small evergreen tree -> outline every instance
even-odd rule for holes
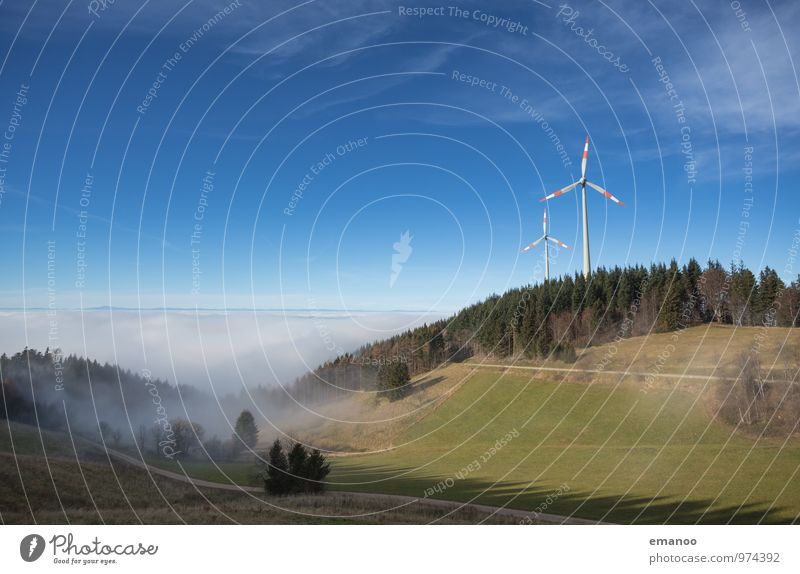
[[[287,458],[283,450],[280,440],[276,439],[270,449],[268,455],[268,466],[266,470],[265,483],[265,490],[267,494],[274,495],[282,495],[288,493],[291,480],[289,473],[289,466]]]
[[[293,444],[288,454],[289,476],[290,484],[289,491],[294,493],[303,492],[306,488],[305,481],[303,480],[306,476],[306,467],[308,454],[304,446],[299,442]]]
[[[306,464],[306,474],[308,488],[310,492],[318,493],[324,491],[324,480],[330,472],[330,465],[319,450],[315,449],[309,455]]]
[[[255,447],[258,437],[258,429],[253,416],[248,410],[243,410],[237,419],[235,426],[235,432],[233,438],[234,449],[238,453],[241,448],[245,446],[251,449]]]

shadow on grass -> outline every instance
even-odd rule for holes
[[[106,454],[93,447],[79,448],[80,469],[70,443],[47,449],[47,459],[33,447],[28,454],[0,453],[0,517],[4,522],[61,521],[68,514],[72,520],[76,511],[83,521],[93,522],[113,516],[115,522],[136,523],[139,512],[151,513],[150,521],[172,522],[179,518],[171,509],[172,503],[198,513],[197,521],[202,522],[212,502],[239,508],[244,504],[250,505],[243,514],[249,519],[267,521],[285,519],[280,513],[268,516],[254,515],[253,510],[261,511],[252,494],[196,488],[170,479],[148,476],[144,470],[114,460],[110,465]],[[328,482],[329,490],[403,495],[423,499],[427,496],[433,499],[501,506],[527,511],[591,519],[624,524],[636,523],[771,524],[791,522],[797,512],[793,505],[770,507],[770,501],[747,502],[741,506],[713,504],[712,500],[698,497],[682,502],[683,496],[618,495],[606,492],[596,493],[546,481],[531,484],[521,481],[507,481],[497,484],[471,476],[459,479],[398,466],[352,461],[336,466]],[[208,464],[193,463],[186,471],[193,477],[230,484]],[[228,474],[238,484],[250,484],[259,465],[239,464],[236,468],[228,467]]]
[[[442,376],[435,377],[425,377],[418,381],[412,388],[412,394],[417,392],[421,392],[446,380],[446,378]]]
[[[789,509],[762,501],[746,503],[739,507],[734,505],[722,506],[710,499],[696,498],[682,501],[683,497],[614,495],[573,489],[569,485],[555,484],[544,481],[532,484],[520,481],[506,481],[495,484],[467,476],[462,479],[422,473],[418,470],[382,465],[350,465],[346,468],[337,470],[329,485],[330,490],[391,494],[443,500],[454,502],[468,502],[508,508],[530,512],[533,520],[536,512],[622,524],[770,524],[784,524],[792,522],[787,518]]]
[[[61,457],[49,458],[47,464],[41,455],[16,455],[0,452],[0,521],[4,524],[186,524],[426,524],[437,521],[459,524],[474,524],[486,519],[486,514],[471,508],[456,511],[428,504],[411,504],[383,496],[373,497],[354,494],[331,492],[319,495],[266,496],[261,492],[224,491],[191,485],[155,475],[150,477],[143,469],[121,462],[85,462]],[[514,518],[498,516],[489,521],[514,524]]]
[[[288,507],[304,503],[313,513],[315,508],[328,506],[334,512],[352,515],[354,503],[368,504],[357,498],[337,502],[337,491],[406,495],[425,500],[427,491],[432,499],[507,507],[532,513],[526,516],[537,522],[535,512],[625,524],[644,523],[723,524],[729,522],[741,524],[771,524],[788,522],[786,508],[767,509],[767,503],[746,504],[739,508],[731,506],[711,506],[711,500],[697,499],[685,502],[664,497],[594,495],[589,492],[544,483],[531,485],[521,482],[506,482],[495,485],[471,477],[444,483],[440,477],[407,473],[398,478],[398,474],[409,470],[383,466],[360,467],[338,472],[329,486],[333,494],[304,502],[295,497],[266,497],[262,494],[201,489],[159,476],[150,477],[141,469],[114,461],[113,475],[108,462],[82,462],[80,472],[74,459],[53,458],[46,464],[40,456],[0,454],[0,514],[5,522],[25,523],[35,521],[61,524],[68,515],[68,521],[95,523],[101,521],[124,523],[150,522],[163,523],[179,522],[192,515],[191,522],[202,523],[231,522],[226,513],[234,512],[235,520],[265,523],[279,523],[298,520],[283,512],[266,513],[267,506]],[[421,523],[452,518],[449,509],[438,509],[438,516],[425,511],[426,504],[404,504],[388,499],[372,504],[376,508],[404,507],[404,520]],[[468,521],[477,522],[490,518],[488,514],[476,513]],[[526,514],[505,519],[525,523]],[[345,484],[357,478],[362,484]]]

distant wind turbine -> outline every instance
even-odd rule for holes
[[[548,235],[547,228],[547,211],[545,208],[543,216],[543,236],[523,249],[522,252],[528,251],[544,240],[545,244],[545,280],[549,280],[549,247],[548,242],[551,241],[562,247],[569,249],[568,246],[552,236]]]
[[[583,237],[583,269],[584,277],[587,278],[590,272],[590,257],[588,231],[588,220],[586,194],[586,187],[587,185],[594,189],[609,199],[622,206],[625,206],[622,202],[607,191],[594,183],[587,181],[586,176],[586,168],[588,156],[589,138],[587,134],[582,160],[582,176],[580,180],[549,195],[539,201],[545,201],[565,193],[580,185],[582,192]]]

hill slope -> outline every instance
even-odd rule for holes
[[[762,421],[749,425],[723,417],[724,400],[736,390],[733,358],[759,344],[762,376],[778,380],[796,374],[800,361],[800,334],[796,330],[745,328],[704,325],[675,333],[633,338],[584,350],[575,363],[514,363],[521,369],[488,368],[478,360],[445,366],[417,379],[414,385],[423,391],[396,403],[378,402],[362,394],[336,404],[337,412],[365,422],[355,424],[329,421],[301,434],[301,438],[317,446],[372,450],[370,454],[334,457],[334,488],[469,501],[617,522],[711,522],[791,522],[800,514],[800,439],[797,435],[797,385],[775,382],[771,387],[784,410],[766,411]],[[656,369],[663,348],[671,344],[671,360]],[[559,371],[536,371],[537,364]],[[602,362],[604,373],[590,372]],[[625,376],[608,371],[636,373]]]
[[[800,514],[800,444],[797,439],[752,438],[710,417],[702,394],[678,387],[641,392],[641,386],[626,382],[616,385],[589,385],[540,381],[517,373],[501,375],[491,370],[473,373],[451,399],[395,438],[395,449],[383,453],[337,458],[331,479],[339,489],[439,497],[452,500],[471,501],[624,523],[637,522],[790,522]],[[444,370],[443,377],[460,376],[464,372]]]
[[[509,368],[520,375],[561,382],[613,385],[623,381],[649,388],[670,389],[679,385],[683,390],[703,394],[703,402],[711,411],[719,407],[719,392],[727,394],[739,372],[735,360],[758,344],[762,375],[767,380],[795,380],[800,364],[800,330],[784,328],[766,329],[717,325],[704,325],[675,332],[636,337],[580,350],[576,361],[569,363],[551,359],[546,360],[506,359],[495,357],[474,357],[462,363],[450,364],[413,378],[408,398],[394,402],[376,399],[375,393],[353,393],[346,398],[311,409],[302,417],[296,417],[295,424],[282,428],[291,436],[334,454],[384,450],[393,446],[396,438],[449,399],[476,369],[494,369],[498,374]],[[777,415],[772,422],[773,434],[785,434],[797,420],[787,415],[779,421]],[[782,408],[798,414],[800,407],[782,395],[785,385],[775,384]],[[265,448],[275,437],[274,433],[262,432],[261,446]],[[763,426],[755,425],[750,431],[761,432]],[[667,362],[661,359],[669,350]]]

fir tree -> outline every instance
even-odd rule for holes
[[[289,474],[289,466],[287,458],[283,450],[280,440],[276,439],[270,449],[268,455],[268,465],[266,470],[265,483],[265,489],[267,494],[276,495],[288,494],[291,483],[291,477]]]
[[[242,447],[254,448],[257,442],[258,436],[258,429],[253,416],[251,412],[247,410],[243,410],[237,419],[235,426],[233,438],[233,443],[234,449],[238,452]]]

